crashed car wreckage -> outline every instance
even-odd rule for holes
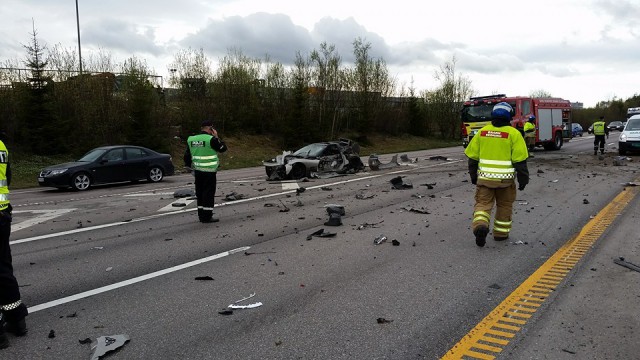
[[[307,177],[313,177],[320,173],[335,173],[340,174],[353,173],[364,170],[364,165],[359,156],[359,145],[348,139],[340,139],[337,141],[332,141],[309,144],[294,152],[286,151],[272,159],[263,162],[268,180],[272,180],[301,179]]]

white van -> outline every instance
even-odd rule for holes
[[[626,155],[627,152],[636,151],[640,152],[640,115],[633,115],[628,120],[626,124],[619,137],[619,141],[618,146],[620,155]]]

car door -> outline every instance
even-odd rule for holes
[[[124,162],[124,152],[123,148],[115,148],[105,153],[97,162],[94,169],[92,171],[92,175],[95,183],[110,183],[124,181],[125,177]]]
[[[125,176],[126,180],[139,180],[147,178],[147,171],[149,167],[149,155],[143,149],[134,147],[128,147],[124,149],[125,153],[125,162],[123,171]]]

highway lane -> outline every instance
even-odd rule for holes
[[[294,190],[282,191],[282,184],[267,186],[264,181],[230,176],[232,172],[219,173],[230,181],[221,183],[219,193],[236,192],[267,198],[232,203],[215,209],[222,220],[216,224],[198,224],[192,210],[141,220],[84,232],[13,244],[14,262],[26,303],[35,311],[28,317],[31,333],[24,339],[11,338],[13,346],[4,352],[16,358],[83,358],[91,351],[76,340],[126,332],[133,340],[114,357],[133,358],[245,359],[250,358],[438,358],[585,223],[634,177],[638,166],[612,167],[610,156],[601,161],[585,154],[592,145],[588,140],[568,142],[559,152],[536,152],[530,164],[532,183],[519,197],[515,211],[513,240],[507,243],[490,243],[483,249],[476,248],[469,228],[473,196],[461,147],[450,149],[454,161],[430,161],[425,158],[444,151],[425,151],[415,166],[297,184],[308,189],[297,197]],[[68,201],[86,217],[113,213],[114,220],[129,204],[118,195],[141,191],[142,184],[93,190],[103,194],[88,199]],[[344,204],[347,213],[340,227],[322,226],[327,217],[324,206],[333,203]],[[218,315],[219,309],[254,292],[257,296],[242,303],[263,302],[260,308],[233,311],[233,316]],[[139,196],[140,217],[156,214],[164,200],[149,200],[152,196]],[[69,296],[110,286],[115,288],[96,295],[48,306]],[[400,175],[415,186],[411,190],[391,190],[389,180]],[[337,233],[335,237],[306,239],[306,235],[320,228]],[[31,237],[26,228],[11,235],[14,242]],[[33,226],[35,234],[46,235],[50,222]],[[390,237],[388,242],[373,246],[373,239],[382,233]],[[195,281],[195,276],[211,276],[214,281]],[[429,212],[425,215],[406,210],[411,207]],[[355,194],[374,195],[366,200],[356,199]],[[188,177],[176,181],[178,188],[188,182]],[[57,332],[54,340],[46,337],[52,328]],[[92,217],[92,224],[110,224]],[[141,277],[154,275],[148,280],[137,282]],[[378,324],[378,317],[389,321]],[[518,239],[528,244],[515,245]]]

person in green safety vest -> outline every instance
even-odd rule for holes
[[[489,230],[492,209],[495,203],[496,209],[493,227],[493,236],[496,241],[506,240],[509,236],[512,226],[512,210],[516,195],[516,178],[518,183],[518,190],[524,190],[529,181],[529,174],[527,164],[528,152],[524,139],[517,129],[511,126],[510,122],[514,112],[512,107],[507,102],[500,102],[494,106],[491,115],[492,119],[491,123],[485,126],[474,136],[465,150],[465,154],[468,158],[468,166],[472,184],[476,185],[475,201],[472,225],[472,230],[476,240],[476,246],[484,247]]]
[[[524,134],[525,140],[527,147],[530,152],[534,149],[535,145],[536,135],[536,127],[535,123],[537,118],[533,115],[531,115],[528,120],[528,122],[524,124]],[[531,154],[530,157],[532,157]]]
[[[18,283],[14,275],[13,271],[11,251],[9,241],[11,231],[12,211],[12,207],[9,200],[9,187],[11,180],[11,171],[9,159],[9,152],[2,140],[0,140],[0,349],[5,348],[9,346],[9,341],[6,335],[5,330],[12,333],[17,336],[24,336],[27,332],[25,318],[28,314],[28,310],[24,303],[22,303]]]
[[[185,166],[192,168],[195,176],[195,188],[199,221],[203,223],[218,222],[218,218],[213,217],[214,201],[217,180],[216,175],[219,164],[219,160],[218,153],[226,152],[227,146],[218,136],[217,130],[213,128],[213,123],[210,121],[203,121],[201,125],[201,133],[191,136],[187,140],[187,148],[184,155]]]
[[[589,133],[593,132],[595,136],[594,143],[594,155],[597,155],[598,147],[600,150],[601,154],[604,154],[605,142],[605,135],[608,139],[609,131],[606,125],[604,120],[604,116],[600,116],[598,120],[593,123],[589,130]]]

